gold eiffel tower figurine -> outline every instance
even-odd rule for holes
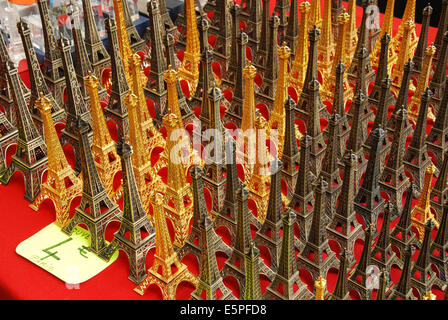
[[[322,27],[322,20],[321,5],[321,1],[319,0],[313,0],[311,4],[310,10],[310,14],[308,24],[308,29],[312,30],[315,25],[317,29],[321,29]]]
[[[318,44],[317,52],[318,56],[317,64],[318,70],[321,74],[322,79],[321,83],[325,83],[329,77],[330,73],[332,69],[332,61],[334,57],[335,53],[335,45],[333,40],[333,36],[331,16],[331,0],[326,0],[324,8],[324,17],[322,25],[321,34]]]
[[[154,263],[148,271],[146,278],[134,289],[137,293],[143,295],[148,287],[153,284],[157,285],[162,291],[163,300],[176,300],[176,293],[178,285],[184,281],[192,283],[196,288],[198,285],[198,278],[188,270],[185,264],[180,262],[176,253],[173,248],[168,229],[165,215],[163,207],[163,195],[157,192],[152,199],[153,213],[153,218],[155,229],[156,244],[156,249],[154,257]],[[173,265],[176,269],[172,268]]]
[[[347,28],[346,39],[345,55],[348,60],[347,63],[343,62],[347,67],[351,65],[351,60],[354,56],[357,45],[358,39],[356,20],[356,0],[348,0],[347,11],[349,15],[349,19]]]
[[[199,79],[199,70],[198,66],[200,62],[200,44],[195,7],[195,0],[185,0],[186,24],[186,34],[187,32],[186,41],[186,47],[182,63],[179,69],[179,77],[187,81],[189,86],[190,97],[193,97],[196,91]]]
[[[115,141],[111,138],[100,103],[98,91],[99,81],[96,77],[89,72],[89,75],[84,79],[84,83],[88,91],[90,97],[91,113],[92,117],[93,139],[91,148],[94,158],[98,173],[103,184],[110,198],[116,202],[122,193],[122,189],[121,185],[115,192],[113,184],[115,175],[121,170],[121,166],[120,159],[117,154]]]
[[[145,146],[139,119],[139,115],[137,110],[138,98],[133,94],[128,94],[125,99],[126,105],[128,110],[129,124],[129,140],[133,148],[134,152],[132,159],[133,170],[138,188],[140,192],[142,204],[145,211],[148,212],[150,203],[151,196],[159,189],[162,184],[161,178],[151,164],[151,157],[149,151]]]
[[[387,4],[379,37],[380,40],[387,33],[392,39],[393,35],[393,26],[394,12],[395,0],[388,0]],[[376,41],[374,49],[371,53],[370,57],[371,65],[374,66],[378,66],[379,59],[381,51],[381,41]],[[391,47],[389,46],[388,72],[390,75],[392,64],[390,63],[392,55],[394,54]]]
[[[429,220],[433,221],[436,228],[439,229],[439,224],[431,211],[430,198],[431,184],[432,180],[435,170],[435,166],[431,163],[426,170],[425,178],[421,193],[416,205],[411,212],[411,221],[412,225],[416,228],[418,232],[417,237],[422,242],[425,231],[425,225]]]
[[[409,120],[415,123],[418,116],[421,98],[424,91],[428,85],[429,77],[431,70],[432,62],[434,55],[436,51],[436,47],[432,44],[426,48],[425,52],[425,56],[422,69],[418,77],[417,86],[415,91],[408,106],[408,116]],[[432,110],[428,110],[428,118],[435,120]]]
[[[123,66],[125,73],[127,82],[130,83],[131,78],[130,71],[130,60],[133,54],[130,44],[129,38],[127,32],[125,23],[123,7],[123,0],[113,0],[115,17],[117,28],[117,35],[122,61]]]
[[[285,130],[285,102],[288,96],[286,82],[287,74],[288,62],[291,52],[290,48],[286,44],[286,42],[283,42],[282,46],[277,50],[278,54],[279,62],[279,67],[277,85],[273,107],[270,115],[268,128],[269,132],[269,137],[271,137],[270,130],[275,129],[277,130],[278,136],[277,142],[278,158],[281,159],[283,153],[283,149]]]
[[[416,0],[408,0],[406,4],[405,10],[399,27],[397,33],[391,42],[391,46],[394,51],[398,51],[400,45],[403,41],[405,35],[406,23],[409,21],[415,22]],[[410,30],[410,40],[409,44],[408,51],[413,53],[416,48],[418,44],[418,37],[415,28]]]
[[[36,101],[36,106],[41,113],[43,122],[45,139],[47,147],[48,161],[48,174],[46,182],[42,184],[40,193],[30,206],[33,210],[37,211],[44,200],[49,199],[53,202],[56,212],[56,223],[61,229],[67,224],[70,218],[70,208],[72,200],[76,197],[81,196],[83,185],[82,180],[75,175],[75,173],[69,164],[62,149],[53,121],[51,113],[52,104],[50,100],[40,93],[40,97]]]
[[[183,246],[189,234],[188,230],[190,221],[193,215],[193,197],[191,188],[186,179],[186,173],[182,163],[185,162],[185,151],[190,147],[184,137],[179,136],[177,140],[172,141],[173,132],[181,126],[181,118],[172,113],[168,113],[163,118],[163,123],[167,130],[167,154],[170,155],[168,162],[168,175],[166,187],[164,207],[167,216],[173,224],[174,228],[174,245],[180,248]],[[173,152],[177,149],[177,155]]]
[[[308,61],[308,23],[310,8],[310,2],[305,1],[300,4],[299,9],[301,16],[301,23],[299,27],[299,31],[295,54],[294,58],[289,75],[288,86],[293,87],[297,93],[297,97],[299,97],[302,89],[305,78]]]

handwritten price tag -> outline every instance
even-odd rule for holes
[[[118,256],[118,251],[112,256],[109,262],[104,261],[88,250],[90,243],[90,236],[88,231],[78,226],[73,231],[72,235],[69,236],[62,232],[59,227],[52,223],[18,245],[16,249],[17,253],[63,281],[68,285],[72,287],[88,280],[98,274],[114,262]]]

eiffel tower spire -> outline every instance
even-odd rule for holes
[[[108,261],[116,250],[123,250],[128,256],[130,266],[128,278],[138,285],[146,276],[145,264],[146,256],[149,250],[155,246],[155,230],[144,209],[141,201],[139,191],[133,171],[133,166],[131,161],[132,147],[129,143],[125,142],[125,138],[123,136],[117,145],[117,154],[120,156],[123,175],[123,214],[118,232],[114,234],[114,239],[103,253],[103,257]],[[144,231],[147,235],[145,237],[141,236]],[[129,239],[127,236],[129,231]]]
[[[298,4],[298,0],[291,0],[289,12],[289,17],[287,18],[287,22],[286,31],[284,36],[284,40],[289,48],[291,48],[291,51],[294,52],[296,51],[297,41],[299,33],[299,17]]]
[[[262,300],[262,296],[261,292],[259,275],[260,273],[259,268],[260,252],[255,246],[254,242],[251,240],[249,249],[245,255],[245,267],[246,265],[245,274],[245,281],[244,300]]]
[[[383,21],[380,32],[379,37],[381,40],[385,35],[389,35],[389,45],[392,35],[393,37],[393,24],[394,14],[395,0],[388,0],[387,3],[384,16]],[[372,65],[377,65],[379,70],[380,62],[379,64],[379,59],[381,59],[380,52],[383,52],[382,47],[382,41],[379,42],[377,41],[373,50],[370,55],[370,58]],[[388,62],[387,67],[387,71],[390,72],[392,67]],[[387,50],[389,56],[391,48]]]
[[[229,82],[230,85],[235,84],[236,81],[235,76],[238,69],[238,63],[240,51],[240,46],[237,40],[242,32],[239,25],[240,20],[241,10],[240,6],[234,2],[230,7],[230,14],[232,18],[231,33],[231,42],[232,44],[230,48],[230,60],[225,74],[222,78],[224,83]],[[246,52],[243,52],[244,58],[245,63],[245,58]]]
[[[310,18],[309,16],[308,27],[311,30],[314,26],[319,29],[322,29],[322,21],[323,23],[321,8],[321,1],[313,0],[311,3]]]
[[[445,202],[443,206],[443,212],[439,216],[440,225],[438,231],[435,238],[430,247],[429,253],[430,257],[430,262],[436,266],[438,271],[438,278],[446,282],[448,278],[448,256],[442,252],[447,252],[448,246],[448,204]]]
[[[116,124],[118,131],[118,137],[125,136],[129,133],[129,129],[128,112],[124,100],[128,94],[129,90],[128,82],[127,81],[118,43],[117,32],[117,26],[114,18],[109,18],[105,20],[105,25],[108,36],[112,74],[112,85],[108,104],[104,110],[106,120],[111,120]]]
[[[448,30],[443,37],[442,47],[437,55],[438,58],[436,67],[429,85],[429,87],[433,94],[431,104],[434,110],[433,114],[437,114],[439,109],[443,94],[445,83],[445,71],[444,67],[447,61],[448,43]]]
[[[196,288],[198,283],[197,279],[187,268],[185,264],[181,263],[173,247],[169,233],[165,215],[163,209],[163,195],[157,192],[151,200],[153,209],[153,218],[155,230],[155,240],[157,244],[152,267],[149,269],[146,277],[134,290],[142,296],[148,287],[153,284],[158,285],[162,292],[163,300],[175,300],[177,287],[183,280],[192,283]],[[172,268],[173,264],[176,267],[175,272]],[[158,273],[161,267],[162,273]]]
[[[332,59],[335,54],[335,44],[333,38],[332,26],[331,19],[331,0],[326,0],[324,6],[324,16],[322,26],[322,35],[319,40],[318,47],[318,59],[317,63],[323,79],[322,81],[327,81],[330,75],[332,67]]]
[[[404,250],[404,262],[399,282],[390,289],[386,294],[386,299],[391,300],[413,300],[415,299],[413,295],[410,280],[411,274],[412,252],[413,251],[411,246],[408,244]]]
[[[56,39],[52,25],[47,0],[38,0],[37,3],[39,11],[43,34],[45,51],[44,62],[42,68],[45,80],[57,103],[64,106],[64,91],[67,83],[64,81],[63,62],[62,64],[61,54],[57,48]]]
[[[386,286],[386,274],[385,270],[382,269],[380,272],[379,277],[379,287],[376,294],[376,300],[385,300]]]
[[[18,132],[17,128],[12,125],[9,121],[5,113],[0,112],[0,183],[2,183],[2,179],[3,171],[7,168],[6,153],[9,146],[13,144],[17,144],[17,140]]]
[[[146,45],[145,41],[141,38],[134,25],[131,19],[128,5],[128,1],[118,0],[114,0],[114,10],[118,29],[122,30],[126,30],[126,34],[129,40],[127,41],[129,44],[133,52],[142,51],[146,51]],[[119,33],[119,39],[121,36]],[[122,58],[125,59],[125,57]]]
[[[263,38],[261,34],[262,18],[263,11],[262,10],[262,0],[252,0],[252,5],[248,7],[249,12],[249,16],[247,24],[247,33],[249,37],[249,45],[251,49],[257,51]]]
[[[255,54],[253,61],[254,65],[260,70],[264,70],[267,66],[268,53],[268,49],[270,45],[270,40],[269,33],[270,35],[269,24],[269,0],[262,0],[262,5],[263,3],[262,9],[261,24],[260,41]]]
[[[89,55],[90,61],[96,77],[100,77],[103,71],[110,63],[110,57],[108,52],[105,48],[99,36],[97,27],[96,23],[94,19],[92,6],[91,4],[91,0],[82,0],[83,11],[84,17],[84,24],[85,36],[84,40],[86,49]]]
[[[442,164],[439,168],[439,174],[435,184],[431,190],[430,197],[430,204],[431,208],[435,211],[435,215],[440,221],[440,218],[443,214],[443,208],[448,199],[448,187],[447,183],[448,179],[448,161],[447,157],[448,155],[445,150]]]
[[[61,146],[54,124],[51,113],[52,104],[51,100],[46,98],[42,92],[35,103],[41,114],[43,122],[48,158],[48,173],[47,180],[42,184],[40,193],[30,206],[33,210],[37,211],[42,203],[45,199],[49,199],[54,203],[56,214],[56,225],[61,228],[68,224],[71,203],[74,198],[81,195],[82,191],[82,180],[77,177],[68,162]]]
[[[30,81],[31,93],[29,107],[33,119],[39,131],[42,135],[44,134],[42,117],[36,105],[36,100],[39,99],[41,92],[51,102],[51,112],[54,124],[60,124],[65,123],[66,117],[64,109],[53,97],[44,79],[32,42],[30,35],[30,29],[28,24],[21,18],[17,24],[18,31],[21,37],[27,61]],[[23,85],[22,81],[20,80],[21,85]]]
[[[342,251],[340,255],[340,261],[337,279],[335,288],[329,299],[330,300],[348,300],[350,299],[349,294],[347,288],[347,278],[348,258],[346,254],[346,250],[342,248]]]
[[[8,167],[4,172],[0,172],[0,182],[5,185],[8,183],[12,175],[17,171],[21,171],[24,175],[25,187],[25,193],[24,197],[28,202],[33,202],[38,195],[41,189],[41,180],[42,174],[47,168],[48,164],[47,151],[45,143],[42,137],[38,131],[32,119],[21,88],[18,72],[11,61],[5,63],[9,85],[14,103],[17,120],[17,124],[18,136],[16,153],[12,156],[12,161]]]
[[[400,43],[401,44],[404,42],[406,30],[406,25],[409,20],[415,25],[416,0],[410,0],[406,2],[406,6],[401,20],[401,23],[394,38],[392,43],[392,47],[395,52],[399,52]],[[410,38],[408,52],[413,53],[417,45],[418,39],[415,28],[412,28],[410,32],[409,37]]]
[[[437,31],[434,43],[437,49],[436,54],[434,58],[436,62],[438,60],[439,50],[442,44],[442,39],[447,29],[448,25],[448,1],[446,0],[442,0],[441,7],[441,11],[438,24]]]
[[[91,131],[90,125],[79,116],[74,124],[75,134],[78,135],[80,159],[82,169],[83,191],[80,205],[76,208],[74,216],[62,230],[66,234],[71,235],[75,227],[79,224],[85,224],[89,231],[91,240],[89,249],[96,254],[100,255],[107,247],[104,236],[106,227],[110,221],[121,221],[122,213],[118,206],[111,201],[99,177],[92,154],[90,150],[89,136]]]
[[[278,16],[279,18],[279,34],[281,39],[279,40],[283,41],[284,33],[288,26],[288,13],[290,13],[290,5],[288,0],[276,0],[276,2],[274,8],[274,15]],[[296,8],[297,10],[297,5]]]
[[[306,286],[300,279],[294,252],[294,231],[295,213],[289,208],[287,208],[285,214],[282,218],[283,224],[283,234],[278,268],[273,281],[267,288],[263,298],[266,300],[295,300],[310,299],[311,295]],[[296,291],[294,289],[294,284],[298,287]]]
[[[422,96],[418,117],[414,132],[410,143],[404,157],[403,161],[405,166],[405,170],[411,174],[414,182],[419,190],[422,188],[424,177],[424,173],[431,163],[431,160],[427,154],[426,135],[427,119],[429,103],[432,95],[431,89],[427,88]]]
[[[423,67],[424,57],[425,53],[425,49],[427,48],[428,33],[428,29],[430,24],[430,20],[433,9],[428,2],[428,4],[423,10],[423,16],[422,27],[419,36],[417,47],[414,53],[413,59],[414,65],[414,72],[419,74]]]
[[[346,64],[350,66],[349,60],[355,55],[358,41],[358,35],[356,27],[357,26],[356,19],[356,0],[349,0],[347,6],[347,13],[349,17],[345,42],[346,42],[345,52],[345,56],[349,59]]]
[[[221,65],[222,75],[225,75],[229,65],[231,53],[232,41],[232,17],[230,11],[230,4],[225,0],[221,0],[216,3],[221,7],[218,12],[215,12],[213,17],[218,19],[217,23],[211,26],[212,33],[216,35],[216,41],[214,49],[214,56],[216,61]]]
[[[352,290],[356,291],[359,295],[361,300],[371,300],[371,289],[368,288],[367,281],[368,276],[367,268],[370,264],[372,244],[372,235],[373,229],[371,224],[366,225],[364,240],[364,244],[363,248],[359,262],[350,275],[348,281],[348,290]]]

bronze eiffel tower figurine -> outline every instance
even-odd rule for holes
[[[439,169],[439,174],[435,184],[431,190],[430,195],[430,207],[435,211],[435,215],[439,221],[443,214],[443,208],[445,204],[448,200],[448,187],[447,183],[448,179],[448,156],[447,151],[444,154],[442,166]]]
[[[297,42],[299,31],[299,19],[298,0],[291,0],[289,11],[289,15],[287,21],[286,30],[284,34],[283,38],[287,45],[291,50],[294,54],[296,52]]]
[[[423,17],[422,22],[422,26],[420,31],[418,43],[413,57],[414,67],[414,74],[419,75],[423,67],[423,63],[425,55],[425,51],[427,47],[428,34],[428,30],[430,23],[430,21],[433,10],[429,3],[423,10],[422,15]]]
[[[7,155],[7,151],[9,147],[17,143],[18,131],[16,127],[14,127],[8,119],[5,113],[0,112],[0,180],[1,178],[1,174],[7,167],[7,163],[6,159]]]
[[[441,7],[441,12],[439,18],[436,36],[434,41],[434,45],[435,45],[437,49],[434,59],[435,63],[438,59],[438,55],[440,54],[440,50],[442,43],[442,39],[447,29],[448,25],[448,1],[446,0],[442,0]]]
[[[438,231],[434,240],[430,246],[429,254],[431,263],[436,266],[438,278],[446,283],[448,279],[448,257],[445,253],[447,252],[448,248],[448,205],[445,201],[443,207],[443,213],[437,217],[439,217],[440,225]]]
[[[260,277],[259,279],[260,272],[259,268],[260,254],[259,249],[255,247],[254,241],[250,241],[249,250],[245,254],[245,280],[244,295],[241,299],[248,300],[262,300],[262,297],[260,285]]]
[[[254,50],[249,41],[249,45],[251,48],[253,53],[253,63],[256,68],[260,71],[264,71],[267,66],[268,54],[268,49],[271,44],[270,42],[271,38],[269,36],[270,32],[269,27],[269,0],[262,0],[263,7],[262,11],[261,22],[261,26],[260,41],[258,47]]]
[[[410,245],[407,245],[405,250],[403,252],[403,257],[404,263],[402,268],[402,272],[398,283],[392,286],[392,287],[386,294],[386,300],[416,300],[412,292],[410,277],[411,277],[412,255],[413,251]]]
[[[248,45],[251,50],[253,56],[257,52],[263,40],[264,39],[261,32],[262,26],[262,22],[264,15],[264,11],[262,11],[262,0],[251,0],[251,6],[248,7],[247,28],[247,33],[249,37],[249,41]],[[241,17],[244,22],[245,18],[245,10],[243,9]]]
[[[232,24],[231,5],[229,1],[223,0],[218,0],[217,3],[221,7],[220,11],[214,12],[213,19],[217,19],[212,24],[210,28],[211,34],[216,36],[216,42],[213,51],[214,56],[215,60],[220,66],[221,78],[226,75],[227,70],[229,66],[231,54],[231,48],[233,43],[232,38]]]
[[[337,278],[336,285],[332,294],[330,295],[329,300],[350,300],[349,291],[348,293],[347,286],[347,278],[348,258],[346,254],[346,250],[342,248],[342,252],[340,254],[340,261]]]
[[[431,98],[431,105],[433,108],[433,115],[437,114],[440,108],[443,94],[445,86],[445,79],[446,77],[445,72],[445,68],[448,57],[448,31],[444,33],[442,45],[438,54],[437,55],[438,59],[436,67],[433,75],[429,85],[430,89],[433,94]]]

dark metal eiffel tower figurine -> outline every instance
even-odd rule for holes
[[[375,107],[377,111],[379,106],[381,95],[383,90],[382,86],[384,79],[389,79],[388,70],[388,66],[389,46],[391,38],[389,34],[386,33],[381,39],[381,48],[377,72],[376,71],[375,81],[371,91],[368,98],[371,105]],[[390,92],[390,88],[388,88],[386,94],[383,104],[386,105],[386,113],[387,111],[387,107],[392,104],[394,99],[392,93]],[[383,127],[386,125],[384,123]]]
[[[373,288],[369,288],[367,283],[367,279],[369,275],[367,269],[370,264],[372,244],[372,240],[373,226],[370,224],[366,224],[366,227],[364,237],[364,244],[363,248],[359,262],[353,270],[349,276],[347,284],[348,290],[356,291],[359,295],[361,300],[371,300],[371,292]]]
[[[443,36],[447,29],[448,25],[448,1],[446,0],[442,0],[440,17],[438,23],[437,31],[436,36],[434,42],[434,44],[437,50],[434,56],[434,61],[438,61],[438,55],[440,52],[440,48],[442,44],[442,40]]]
[[[316,89],[316,84],[311,84],[313,80],[318,82],[317,63],[317,46],[321,31],[315,27],[309,31],[308,36],[310,42],[307,68],[303,88],[298,102],[296,108],[296,112],[298,112],[298,117],[302,119],[308,126],[309,119],[313,117],[313,113],[319,113],[315,116],[319,117],[328,118],[329,116],[328,112],[325,106],[322,102],[318,85]],[[315,98],[313,101],[313,93]],[[314,93],[313,90],[316,90]]]
[[[406,140],[407,136],[405,133],[411,125],[408,121],[407,112],[406,108],[401,108],[395,116],[395,129],[388,159],[381,176],[379,182],[382,191],[386,193],[391,201],[396,202],[397,206],[396,214],[401,215],[402,207],[402,198],[405,190],[409,184],[409,178],[405,175],[403,159],[406,149]]]
[[[262,300],[262,297],[260,285],[260,277],[259,279],[260,272],[259,268],[260,254],[259,249],[255,247],[254,241],[250,241],[249,250],[245,254],[245,286],[244,295],[241,299],[248,300]]]
[[[433,113],[436,114],[438,113],[440,107],[444,89],[445,85],[446,70],[445,68],[448,56],[448,31],[445,31],[443,38],[442,47],[437,52],[438,59],[436,67],[434,73],[430,82],[429,87],[433,94],[431,101],[431,104],[434,110]]]
[[[195,165],[190,170],[190,175],[192,179],[193,195],[193,211],[191,232],[183,247],[178,249],[178,256],[180,261],[188,254],[192,254],[196,256],[200,265],[202,264],[201,251],[206,244],[202,242],[206,239],[200,234],[205,230],[201,230],[200,221],[204,220],[203,216],[208,216],[203,189],[203,178],[204,174],[201,168]],[[223,252],[228,256],[231,256],[232,249],[226,244],[223,241],[215,232],[212,227],[209,242],[213,241],[212,245],[215,250]]]
[[[310,272],[312,277],[313,283],[317,280],[319,276],[325,277],[330,268],[336,268],[338,264],[336,255],[330,248],[327,237],[326,226],[328,222],[328,218],[326,214],[328,203],[326,196],[326,191],[328,184],[321,176],[316,184],[314,191],[315,197],[312,222],[304,249],[302,250],[297,258],[298,270],[304,269]]]
[[[240,35],[243,31],[241,30],[239,25],[240,19],[241,9],[239,5],[235,3],[229,9],[233,22],[231,26],[231,42],[229,63],[225,74],[221,78],[223,81],[223,85],[226,86],[227,84],[231,87],[235,85],[235,78],[238,66],[239,55],[243,52],[243,57],[245,60],[246,50],[245,45],[247,44],[247,40],[244,44],[244,50],[245,51],[241,51],[243,46],[239,45],[243,43],[236,42],[238,38],[239,40]]]
[[[236,193],[237,210],[236,217],[236,234],[234,243],[232,253],[228,260],[227,259],[221,272],[223,277],[232,276],[237,280],[239,287],[239,292],[245,292],[246,261],[245,256],[247,251],[250,250],[250,244],[252,241],[249,221],[251,213],[248,207],[249,190],[243,185]],[[257,264],[263,263],[260,259],[253,262]]]
[[[423,185],[423,182],[426,170],[432,163],[431,159],[427,153],[426,136],[427,121],[429,101],[431,100],[432,93],[428,87],[422,95],[421,103],[415,128],[410,144],[404,156],[403,162],[406,170],[412,175],[413,181],[419,193]]]
[[[6,64],[12,61],[10,57],[4,41],[3,37],[0,37],[0,106],[2,106],[9,122],[14,126],[16,125],[16,115],[14,111],[14,104],[11,91],[7,77]],[[20,85],[26,101],[30,98],[30,91],[25,85],[20,78]]]
[[[6,170],[7,166],[6,155],[7,157],[7,149],[12,145],[17,143],[18,131],[16,127],[11,124],[7,118],[6,113],[0,112],[0,183],[1,181],[1,176],[4,170]]]
[[[270,40],[269,33],[270,35],[269,26],[269,0],[262,0],[263,6],[261,20],[261,24],[260,41],[258,47],[254,49],[249,41],[249,46],[251,47],[253,56],[253,63],[257,70],[264,71],[267,65],[268,55],[268,49],[270,45]],[[248,36],[251,36],[250,32]]]
[[[312,216],[314,205],[314,198],[312,184],[316,177],[310,169],[310,151],[312,140],[308,134],[305,134],[300,140],[300,153],[299,168],[294,192],[291,200],[288,206],[292,209],[296,216],[300,234],[299,237],[295,241],[296,247],[301,249],[306,242],[307,238],[307,233],[310,227],[312,220]]]
[[[422,25],[417,46],[413,56],[414,68],[414,74],[419,75],[422,69],[425,55],[425,50],[427,47],[428,34],[428,30],[430,23],[431,16],[433,9],[428,2],[428,4],[423,10],[423,14]]]
[[[286,30],[288,26],[288,22],[289,18],[288,13],[290,13],[290,5],[288,0],[276,0],[276,2],[274,8],[274,15],[278,16],[279,18],[279,24],[278,31],[279,37],[281,42],[283,42],[285,31]],[[296,11],[297,9],[297,1],[296,3]]]
[[[218,268],[216,257],[216,253],[217,249],[215,239],[216,234],[214,231],[211,218],[207,214],[203,214],[198,222],[200,250],[201,257],[200,260],[199,283],[196,290],[191,294],[191,300],[235,300],[235,298],[230,290],[224,285],[223,280]]]
[[[56,39],[50,16],[47,0],[38,0],[37,3],[39,10],[42,27],[45,50],[45,56],[42,70],[44,75],[45,80],[57,103],[64,106],[64,91],[66,87],[66,83],[64,79],[63,65],[60,52],[57,48]]]
[[[279,260],[279,265],[273,281],[267,288],[263,296],[263,300],[307,300],[312,298],[312,294],[307,288],[305,284],[300,279],[295,258],[294,231],[295,213],[289,208],[287,208],[285,214],[282,218],[283,222],[283,234],[281,246],[281,250]]]
[[[298,174],[299,156],[297,145],[295,125],[295,114],[294,110],[295,104],[290,96],[285,102],[285,134],[282,157],[281,159],[283,164],[282,173],[282,179],[285,181],[287,189],[287,197],[292,198],[294,192]]]
[[[262,11],[262,1],[263,1],[263,6],[267,1],[259,0],[252,0],[252,4],[249,8],[249,17],[247,23],[247,33],[249,37],[249,46],[252,51],[253,56],[262,44],[264,39],[268,38],[263,38],[261,30],[262,30],[262,21],[264,18],[264,11]]]
[[[270,268],[274,273],[278,270],[280,255],[281,234],[283,209],[281,197],[281,174],[282,162],[275,159],[271,164],[271,179],[268,208],[265,221],[259,230],[258,230],[254,240],[257,247],[263,246],[268,250],[270,258]]]
[[[360,214],[366,224],[371,224],[375,226],[380,212],[382,212],[384,204],[384,200],[381,196],[380,191],[379,179],[381,171],[380,170],[380,149],[385,138],[384,130],[380,127],[373,131],[371,142],[371,150],[366,171],[362,183],[354,200],[354,205],[356,212]],[[372,231],[374,238],[377,233],[376,226]]]
[[[93,136],[93,132],[91,129],[92,119],[90,114],[86,107],[76,75],[71,54],[71,47],[67,38],[62,37],[58,41],[58,45],[61,55],[64,67],[65,79],[67,91],[66,116],[66,125],[62,132],[61,138],[60,138],[62,146],[66,145],[70,145],[73,147],[75,156],[75,162],[74,169],[76,174],[80,173],[82,167],[79,147],[79,137],[76,132],[75,124],[78,117],[80,117],[89,124],[90,129],[89,134],[89,140],[91,141]]]
[[[26,103],[21,87],[21,82],[18,73],[11,60],[5,64],[9,85],[14,103],[15,111],[17,118],[17,124],[18,136],[16,153],[12,157],[12,161],[7,168],[0,173],[0,183],[7,185],[12,175],[18,170],[23,173],[25,185],[25,193],[24,198],[31,203],[35,200],[41,189],[42,176],[48,165],[47,150],[44,140],[38,131],[33,121]]]
[[[216,35],[216,41],[215,46],[213,52],[215,59],[215,61],[219,63],[221,71],[221,77],[225,75],[229,65],[231,53],[232,41],[232,16],[230,12],[231,3],[226,0],[217,0],[217,7],[219,4],[220,10],[214,13],[213,19],[217,19],[212,25],[210,30],[212,35]]]
[[[439,221],[443,214],[443,209],[445,204],[448,200],[448,187],[447,183],[448,179],[448,151],[444,151],[443,164],[439,168],[439,174],[435,184],[431,190],[430,195],[430,204],[431,208],[435,211],[435,216]]]
[[[129,90],[129,86],[127,82],[124,69],[121,58],[117,35],[117,28],[115,20],[111,18],[107,18],[105,21],[105,26],[108,34],[108,38],[111,62],[112,76],[112,83],[108,105],[104,108],[104,113],[106,120],[110,120],[114,122],[117,127],[118,133],[118,137],[127,136],[129,129],[128,112],[125,103],[125,98],[128,94]]]
[[[93,11],[91,3],[91,0],[82,0],[84,20],[84,31],[85,37],[84,39],[85,45],[92,67],[97,78],[101,79],[102,74],[105,69],[109,67],[110,63],[110,57],[108,52],[105,48],[100,38],[95,20],[93,15]]]
[[[355,171],[358,160],[356,156],[351,150],[347,150],[344,156],[344,176],[342,189],[337,208],[331,221],[327,226],[328,238],[330,240],[336,241],[340,247],[346,251],[348,262],[347,267],[353,266],[356,262],[354,255],[354,246],[357,239],[363,237],[362,230],[362,225],[357,221],[354,206],[354,202],[355,192],[354,188],[355,184]]]
[[[327,200],[329,204],[326,208],[326,215],[330,220],[336,210],[337,200],[340,194],[342,186],[342,180],[340,176],[339,162],[342,157],[339,134],[341,129],[341,120],[339,114],[335,113],[333,108],[333,112],[328,123],[328,138],[326,151],[320,175],[327,183],[326,194]]]
[[[124,0],[114,0],[114,6],[115,8],[115,3],[119,1],[122,2],[123,14],[126,29],[128,37],[129,37],[130,45],[133,52],[142,51],[144,52],[147,51],[147,47],[144,39],[142,39],[137,31],[137,30],[132,21],[130,14],[128,2]]]
[[[277,83],[279,67],[278,55],[277,50],[278,50],[277,37],[278,33],[279,19],[277,16],[274,16],[269,19],[269,39],[268,41],[269,45],[267,49],[266,62],[264,66],[263,79],[258,95],[261,101],[265,101],[266,105],[271,106],[273,101],[275,97],[275,91]]]
[[[160,122],[164,114],[161,114],[160,110],[166,110],[167,98],[167,91],[163,75],[167,68],[166,59],[164,55],[164,48],[162,39],[165,29],[160,20],[159,1],[150,1],[147,3],[147,7],[151,28],[150,37],[151,59],[151,66],[147,82],[145,88],[145,96],[153,101],[156,117]]]
[[[382,270],[387,271],[389,275],[391,271],[392,264],[399,262],[396,264],[401,264],[395,253],[392,249],[390,239],[390,224],[392,212],[396,210],[396,206],[391,202],[387,202],[385,206],[382,225],[379,237],[371,253],[370,263],[377,266]]]
[[[413,251],[411,246],[407,245],[403,252],[403,256],[404,264],[403,263],[402,271],[399,282],[392,287],[386,294],[386,300],[416,300],[412,292],[411,284],[410,282],[412,262],[412,255]]]
[[[385,300],[386,286],[387,279],[385,278],[389,275],[387,274],[386,274],[385,270],[380,270],[379,279],[379,287],[376,294],[376,299],[374,300]]]
[[[120,227],[113,240],[103,252],[101,256],[104,260],[109,260],[110,258],[117,249],[126,252],[130,264],[129,279],[138,285],[145,277],[146,273],[145,262],[148,251],[155,246],[155,231],[153,226],[143,208],[135,179],[131,161],[132,146],[125,141],[123,136],[117,145],[117,154],[120,155],[123,174],[123,214]]]
[[[79,142],[79,150],[82,168],[83,191],[80,205],[76,208],[74,216],[62,230],[66,234],[71,235],[75,227],[81,223],[86,225],[90,234],[90,250],[96,254],[100,255],[107,247],[104,236],[107,225],[112,221],[121,221],[122,213],[118,206],[111,201],[99,177],[93,157],[90,149],[89,136],[91,131],[90,125],[79,116],[76,120],[74,127],[75,132],[78,136]]]
[[[348,262],[349,264],[348,258],[346,252],[346,250],[342,249],[342,251],[340,255],[340,262],[339,266],[337,279],[336,284],[334,290],[329,299],[330,300],[350,300],[350,298],[349,293],[347,289],[347,276]]]
[[[439,109],[437,116],[429,134],[426,139],[427,151],[433,153],[435,157],[435,164],[439,172],[441,168],[445,153],[448,151],[448,114],[447,109],[448,108],[444,107]],[[447,106],[448,102],[448,78],[446,78],[445,83],[445,87],[441,104],[443,106]]]
[[[436,236],[430,247],[429,256],[430,254],[430,262],[436,266],[437,270],[438,278],[446,283],[448,279],[448,255],[445,253],[448,252],[448,203],[444,201],[443,212],[441,215],[437,215],[440,223],[438,231]]]
[[[56,102],[51,93],[44,79],[32,42],[30,35],[30,29],[28,23],[26,23],[24,19],[21,19],[17,24],[17,28],[22,40],[24,51],[26,56],[30,81],[31,92],[30,101],[28,108],[30,109],[31,115],[41,135],[43,136],[43,120],[39,110],[36,108],[36,101],[39,97],[41,92],[51,103],[52,109],[52,116],[54,124],[65,124],[66,116],[63,106]]]
[[[421,245],[419,254],[416,261],[411,269],[411,276],[410,283],[412,287],[416,289],[422,298],[431,288],[436,280],[436,275],[433,269],[431,268],[430,259],[431,234],[434,227],[434,223],[430,220],[425,224],[425,234]]]
[[[286,30],[283,38],[289,48],[291,48],[291,52],[295,54],[297,46],[297,42],[299,30],[299,19],[298,4],[298,0],[291,0],[288,20],[287,23]]]

